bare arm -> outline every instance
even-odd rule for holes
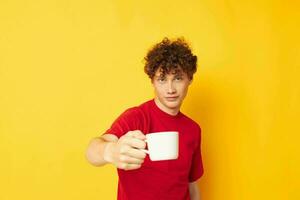
[[[92,165],[97,166],[102,166],[108,163],[104,158],[104,151],[106,147],[109,143],[115,143],[119,140],[118,139],[115,135],[111,134],[106,134],[100,137],[94,138],[90,141],[86,153],[86,157],[87,159]]]
[[[137,169],[140,168],[147,154],[139,149],[145,149],[146,144],[144,140],[145,140],[145,135],[141,131],[137,130],[135,131],[130,131],[118,139],[115,135],[111,134],[105,134],[99,138],[92,139],[87,149],[86,154],[87,159],[92,165],[97,166],[101,166],[110,163],[116,166],[117,168],[127,170]]]
[[[197,181],[193,182],[190,182],[189,184],[189,188],[190,196],[191,200],[200,200],[200,194],[199,189],[197,183]]]

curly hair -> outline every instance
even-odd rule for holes
[[[172,41],[166,37],[160,42],[153,46],[148,52],[145,58],[145,63],[144,70],[148,77],[152,79],[158,69],[162,72],[162,76],[171,72],[176,74],[181,71],[185,72],[190,80],[194,79],[193,78],[193,74],[197,71],[197,56],[192,54],[191,49],[187,43],[183,38],[178,38]]]

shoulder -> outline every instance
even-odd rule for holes
[[[187,125],[188,123],[188,126],[192,128],[200,133],[201,133],[201,128],[198,122],[197,122],[185,114],[182,113],[183,120],[184,120]]]
[[[199,145],[200,146],[202,138],[201,128],[199,124],[200,123],[198,123],[194,120],[186,115],[183,116],[185,117],[183,117],[186,122],[184,123],[187,124],[186,127],[190,134],[189,134],[195,143],[193,144],[195,144],[195,148],[198,149]]]
[[[146,101],[148,102],[141,103],[140,105],[130,107],[125,110],[121,115],[123,117],[141,117],[145,115],[145,114],[149,109],[149,107],[150,101]]]
[[[133,106],[135,107],[130,107],[126,109],[123,113],[123,115],[134,115],[139,113],[140,112],[140,108],[137,106]]]
[[[139,107],[137,106],[133,106],[135,107],[130,107],[128,108],[124,111],[123,112],[119,117],[120,118],[130,119],[131,118],[137,118],[141,115],[141,111]]]

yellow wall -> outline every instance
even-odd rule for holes
[[[203,132],[202,148],[205,173],[199,184],[203,200],[293,200],[300,199],[299,188],[300,173],[299,126],[300,103],[299,60],[299,26],[300,18],[298,1],[261,1],[215,0],[193,1],[156,0],[72,1],[61,0],[57,1],[7,1],[0,1],[0,196],[0,200],[51,200],[116,199],[117,176],[112,165],[101,168],[93,167],[86,162],[84,152],[90,138],[101,134],[125,108],[138,104],[152,97],[152,89],[149,81],[143,72],[143,58],[149,46],[165,37],[185,36],[199,57],[199,69],[182,110],[201,124]]]

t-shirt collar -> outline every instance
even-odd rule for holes
[[[172,115],[160,109],[157,105],[154,99],[151,100],[152,106],[153,108],[156,113],[163,117],[165,117],[173,119],[179,118],[182,114],[180,111],[179,109],[179,111],[176,115]]]

